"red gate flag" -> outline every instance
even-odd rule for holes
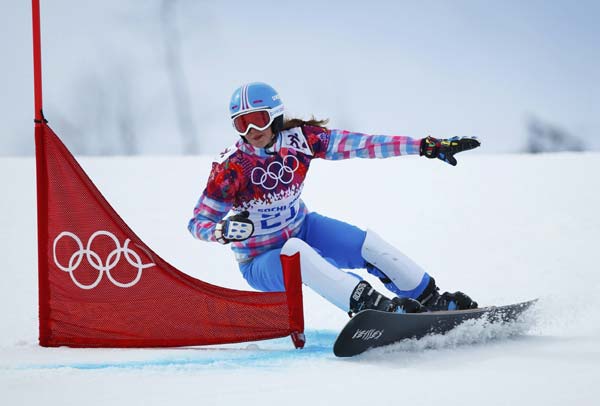
[[[266,293],[232,290],[209,284],[179,271],[158,256],[136,236],[104,198],[58,137],[46,123],[36,123],[36,158],[37,166],[40,346],[104,347],[156,347],[217,344],[276,338],[291,335],[297,347],[302,347],[304,328],[299,255],[282,258],[287,292]]]

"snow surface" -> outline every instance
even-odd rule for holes
[[[469,405],[560,404],[597,405],[600,397],[600,315],[600,279],[599,154],[461,156],[458,168],[414,157],[383,160],[315,161],[308,176],[303,199],[314,211],[374,229],[433,274],[443,290],[465,290],[482,305],[510,303],[540,297],[540,303],[521,324],[501,328],[472,322],[445,336],[405,342],[351,359],[334,358],[330,347],[347,316],[305,288],[305,313],[308,343],[304,350],[294,350],[290,339],[210,347],[167,349],[92,349],[42,348],[37,345],[37,263],[36,254],[35,167],[32,158],[0,158],[0,181],[5,189],[0,204],[0,267],[3,277],[0,287],[0,392],[3,405],[56,404],[66,405],[145,404],[272,404],[303,405],[377,403],[412,405],[443,403]],[[211,168],[209,157],[145,158],[81,158],[80,162],[106,197],[133,229],[157,253],[183,271],[214,284],[248,290],[227,247],[196,241],[187,233],[186,224]]]

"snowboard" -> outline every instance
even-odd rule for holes
[[[339,357],[350,357],[362,353],[368,349],[388,345],[406,339],[418,339],[430,334],[443,334],[451,330],[465,321],[475,319],[485,319],[490,323],[505,323],[516,321],[522,313],[533,305],[538,299],[530,301],[502,306],[496,306],[465,310],[441,311],[418,313],[393,313],[374,310],[364,310],[355,315],[346,325],[338,335],[333,348],[334,354]]]

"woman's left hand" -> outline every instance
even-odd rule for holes
[[[477,138],[463,137],[462,138],[456,137],[448,139],[437,139],[429,136],[421,140],[420,151],[420,155],[429,158],[438,158],[453,166],[457,166],[457,159],[453,156],[457,153],[473,149],[479,147],[481,144]]]

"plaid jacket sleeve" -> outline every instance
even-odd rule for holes
[[[371,135],[335,129],[328,131],[329,138],[324,158],[330,160],[337,160],[353,158],[385,158],[404,155],[410,155],[419,154],[419,149],[421,140],[403,136],[375,135]]]
[[[188,224],[188,229],[192,235],[196,238],[207,241],[216,241],[213,233],[217,223],[225,217],[233,205],[233,201],[236,191],[239,187],[239,181],[241,169],[236,165],[226,162],[221,164],[214,163],[208,181],[207,185],[195,207],[194,206],[193,216]]]
[[[214,232],[216,224],[224,218],[232,207],[231,203],[219,201],[208,197],[205,190],[201,196],[197,204],[194,209],[194,215],[190,220],[188,224],[188,229],[192,235],[196,238],[207,241],[215,241]]]

